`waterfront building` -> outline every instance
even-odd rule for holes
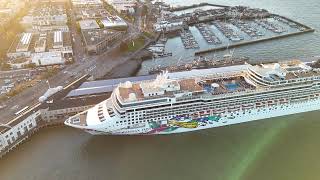
[[[158,32],[168,32],[179,31],[183,30],[183,28],[185,25],[183,21],[167,22],[169,21],[162,21],[155,23],[153,26],[155,31]]]
[[[40,120],[40,111],[36,111],[38,112],[32,112],[32,114],[26,114],[22,121],[12,121],[4,125],[0,125],[0,157],[4,151],[8,151],[8,148],[12,149],[21,142],[25,139],[28,138],[28,134],[37,127],[38,124]]]
[[[106,96],[110,95],[110,93],[105,93],[101,94],[97,94],[88,96],[68,97],[64,97],[60,99],[55,100],[54,102],[50,102],[50,101],[46,102],[47,108],[43,109],[41,109],[41,117],[43,121],[48,122],[49,122],[57,120],[61,120],[72,116],[88,109],[92,107],[96,104],[104,100]]]

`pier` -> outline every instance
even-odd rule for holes
[[[10,120],[2,121],[3,124],[0,123],[0,159],[8,153],[16,149],[20,145],[29,140],[36,133],[45,128],[64,126],[65,119],[78,113],[82,112],[108,98],[115,87],[121,82],[125,82],[129,80],[133,82],[140,79],[150,78],[154,79],[156,76],[147,76],[104,80],[88,81],[90,76],[86,74],[65,86],[62,90],[51,96],[44,102],[32,105],[19,115]],[[140,68],[142,59],[138,60],[130,60],[121,65],[116,67],[107,74],[108,78],[115,78],[133,76]],[[137,54],[137,58],[144,54]]]
[[[209,3],[198,3],[200,4],[195,4],[187,6],[183,6],[175,7],[170,8],[170,11],[173,12],[177,11],[181,11],[185,10],[199,7],[208,6],[218,7],[225,8],[229,7],[231,6],[221,5]]]
[[[264,38],[253,40],[242,42],[235,43],[230,45],[222,46],[214,48],[206,49],[208,50],[203,50],[195,52],[195,56],[203,55],[204,54],[213,52],[218,51],[225,50],[229,48],[233,48],[243,46],[257,43],[274,40],[285,38],[287,37],[299,35],[307,33],[314,32],[315,30],[311,28],[308,27],[308,29],[302,30],[304,31],[290,33],[276,36],[265,38]],[[305,24],[304,26],[307,27]]]
[[[243,46],[256,43],[279,39],[316,31],[313,28],[286,17],[271,13],[265,9],[253,8],[242,6],[227,6],[205,3],[184,6],[175,8],[171,8],[171,14],[166,13],[161,15],[162,19],[158,23],[160,28],[162,24],[166,24],[165,29],[158,32],[164,32],[165,38],[170,39],[180,35],[183,43],[183,48],[197,56],[207,53]],[[206,10],[197,10],[190,12],[179,14],[173,14],[175,12],[203,6],[210,6],[219,7],[210,9],[210,7]],[[164,43],[164,48],[171,45],[168,44],[173,42],[169,41]],[[188,31],[188,29],[192,29],[194,26],[198,31]],[[200,39],[195,35],[199,32],[202,37]],[[180,28],[176,27],[176,22],[180,22]],[[207,49],[202,48],[205,44],[208,45]],[[172,56],[178,56],[173,50]],[[202,43],[203,39],[206,43]],[[154,56],[154,58],[158,58],[158,56]]]
[[[64,118],[60,118],[49,120],[44,119],[45,112],[52,103],[51,102],[55,101],[55,102],[60,100],[67,95],[67,93],[87,80],[89,77],[88,75],[84,75],[78,79],[70,83],[70,84],[63,88],[63,90],[51,96],[46,102],[42,103],[37,103],[26,109],[22,114],[17,116],[11,120],[4,124],[0,124],[0,158],[2,157],[26,141],[34,134],[40,130],[46,127],[58,126],[63,125]],[[77,110],[85,110],[84,108],[80,108]],[[86,102],[81,102],[84,104]]]

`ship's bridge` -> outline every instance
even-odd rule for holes
[[[314,76],[318,74],[317,71],[313,69],[309,66],[299,60],[294,60],[290,61],[276,63],[262,64],[259,65],[249,66],[247,72],[247,80],[256,85],[257,86],[270,86],[277,85],[280,83],[286,83],[290,82],[290,79],[297,79],[305,77],[309,77],[311,78]]]
[[[87,126],[88,125],[87,122],[87,111],[84,112],[79,114],[78,114],[72,117],[71,117],[65,121],[65,124],[73,127],[79,128],[83,127],[83,128]]]

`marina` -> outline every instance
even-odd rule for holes
[[[224,34],[225,38],[226,37],[232,42],[237,42],[245,39],[241,36],[234,30],[226,23],[220,21],[216,21],[212,23]]]
[[[219,44],[223,43],[221,41],[214,33],[207,24],[201,23],[200,23],[196,25],[197,29],[199,30],[203,37],[207,42],[207,43],[212,44]]]
[[[314,31],[315,30],[308,26],[283,16],[271,13],[264,9],[260,9],[241,6],[217,6],[205,4],[197,4],[201,7],[207,7],[204,9],[196,9],[197,5],[190,6],[191,10],[189,12],[187,7],[180,7],[164,14],[159,14],[157,20],[160,24],[164,22],[166,23],[165,29],[160,30],[166,40],[165,42],[159,42],[165,45],[163,49],[170,53],[169,56],[165,55],[155,56],[152,58],[165,60],[168,59],[178,59],[181,57],[190,61],[195,56],[207,54],[208,55],[231,48],[239,47],[262,42],[275,40],[298,35]],[[177,42],[176,37],[180,37],[182,44]],[[175,47],[175,51],[171,52],[172,47]]]
[[[249,23],[251,22],[247,22],[240,20],[231,20],[230,23],[238,28],[243,32],[244,32],[249,36],[252,38],[259,37],[259,36],[263,36],[265,35],[264,33],[260,31],[258,27],[252,24]]]
[[[186,49],[198,49],[199,47],[198,43],[197,42],[192,34],[190,30],[182,30],[180,33],[180,37],[185,48]]]

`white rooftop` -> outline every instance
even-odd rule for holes
[[[121,19],[121,18],[117,16],[114,16],[110,17],[106,17],[105,19],[101,20],[101,21],[104,26],[104,27],[108,28],[109,27],[116,27],[123,26],[127,26],[126,22]]]
[[[24,33],[21,39],[20,38],[20,42],[24,45],[26,45],[30,43],[31,38],[32,34],[30,33]]]
[[[96,21],[94,20],[83,20],[79,21],[80,28],[83,30],[98,29],[100,28]]]
[[[72,4],[75,5],[98,5],[102,4],[102,1],[100,0],[72,0]]]
[[[55,31],[54,34],[54,43],[60,43],[64,40],[63,39],[62,31]]]
[[[65,59],[62,56],[60,52],[44,52],[40,53],[36,53],[32,54],[31,60],[33,64],[34,63],[39,66],[53,65],[58,64],[63,64],[65,63]]]

